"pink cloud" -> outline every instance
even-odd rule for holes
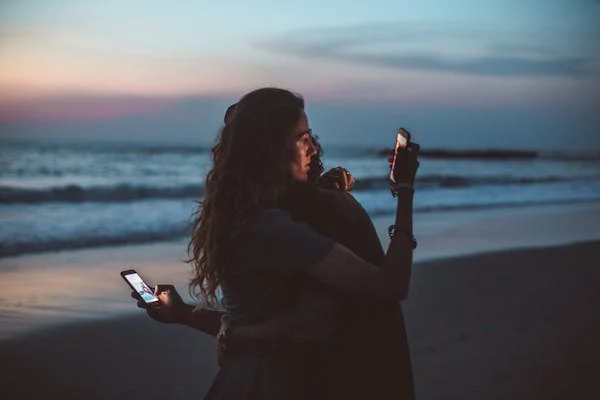
[[[46,122],[50,123],[69,122],[91,122],[116,119],[129,116],[144,115],[154,115],[180,100],[176,98],[170,98],[117,95],[76,95],[70,96],[62,95],[57,97],[48,96],[31,99],[23,99],[18,101],[0,100],[0,122]]]

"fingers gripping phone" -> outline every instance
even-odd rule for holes
[[[130,270],[125,270],[120,273],[123,278],[127,283],[142,299],[146,304],[150,306],[154,306],[159,305],[159,299],[154,295],[153,291],[143,280],[135,270],[129,269]]]
[[[405,149],[409,145],[410,139],[410,132],[403,128],[399,128],[397,134],[396,141],[391,168],[390,175],[390,179],[393,183],[397,183],[394,175],[396,164],[396,160],[399,149]]]

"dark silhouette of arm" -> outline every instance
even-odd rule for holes
[[[314,287],[311,291],[304,292],[295,307],[271,319],[247,326],[236,326],[232,331],[230,340],[234,342],[243,342],[258,343],[262,342],[295,343],[312,342],[325,340],[333,334],[336,324],[337,302],[333,296],[325,291]]]
[[[412,191],[406,190],[399,192],[397,197],[398,207],[395,223],[398,232],[391,241],[381,268],[360,258],[345,246],[338,244],[334,245],[332,251],[321,261],[309,269],[309,273],[320,281],[333,287],[360,295],[377,297],[385,299],[403,300],[407,297],[412,265],[412,233]]]
[[[419,164],[417,159],[420,146],[416,144],[410,144],[408,149],[398,150],[394,173],[397,182],[394,186],[397,202],[395,225],[395,234],[391,240],[381,268],[377,268],[376,264],[364,260],[358,256],[345,246],[337,243],[327,256],[308,270],[310,274],[320,281],[333,287],[360,295],[377,297],[385,299],[403,300],[407,297],[412,267],[413,249],[413,224],[412,220],[413,206],[413,186],[415,177]]]
[[[196,307],[186,304],[186,311],[181,323],[190,327],[208,334],[215,337],[218,334],[221,323],[221,317],[226,313],[220,310]]]

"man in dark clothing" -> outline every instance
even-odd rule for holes
[[[323,368],[324,378],[333,398],[354,399],[376,398],[414,399],[414,387],[410,355],[402,310],[399,303],[374,300],[368,301],[361,297],[339,293],[335,294],[339,301],[339,315],[336,329],[332,337],[321,343],[318,358]],[[384,258],[384,252],[370,217],[354,197],[344,191],[319,188],[313,185],[303,185],[281,205],[294,219],[307,223],[316,231],[351,249],[355,254],[377,266],[381,266]]]

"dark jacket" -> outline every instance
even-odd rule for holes
[[[410,355],[402,310],[399,302],[371,300],[360,297],[337,293],[340,303],[340,311],[338,327],[333,337],[321,346],[316,368],[321,368],[324,384],[328,387],[330,398],[351,399],[414,399],[414,386]],[[368,214],[356,199],[349,193],[300,184],[282,203],[282,208],[290,213],[293,219],[304,222],[320,233],[347,247],[359,256],[377,266],[382,267],[385,255],[375,229]]]

